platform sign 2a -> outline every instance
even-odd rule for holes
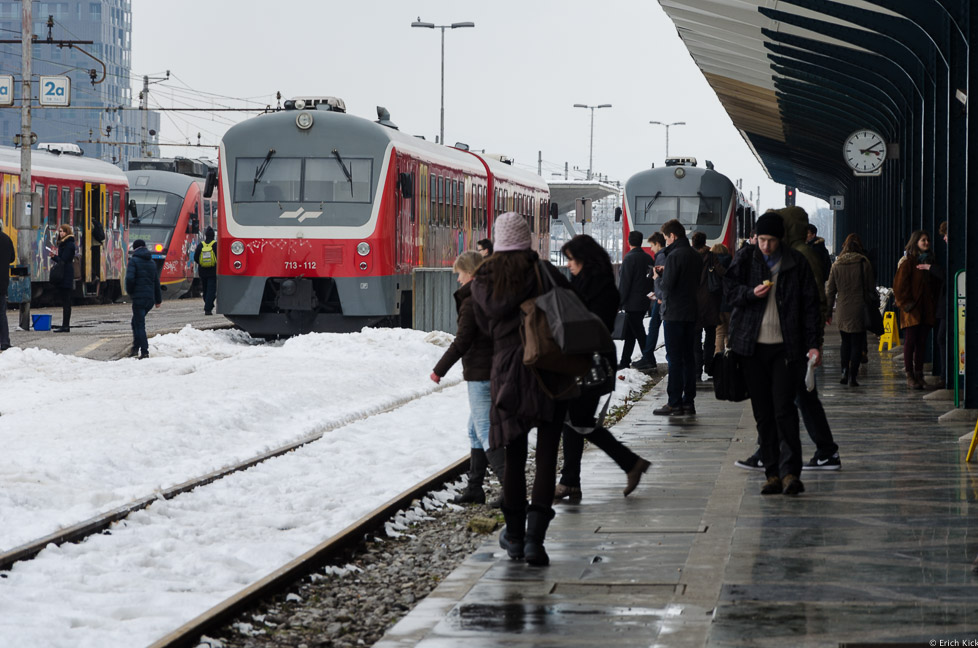
[[[14,99],[14,77],[11,75],[0,75],[0,106],[9,106],[13,105]]]
[[[39,92],[39,105],[46,107],[66,107],[70,105],[70,78],[66,76],[40,76]]]

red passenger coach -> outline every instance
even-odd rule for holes
[[[410,325],[412,302],[412,270],[422,267],[450,267],[459,253],[475,248],[476,241],[489,236],[494,216],[512,210],[527,218],[538,251],[545,259],[549,252],[549,189],[538,175],[521,171],[497,159],[431,143],[400,132],[383,110],[377,123],[347,114],[342,101],[334,98],[286,101],[286,110],[263,115],[231,127],[222,141],[219,165],[218,311],[249,333],[261,336],[291,335],[313,331],[350,331],[366,325]]]

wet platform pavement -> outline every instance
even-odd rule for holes
[[[945,428],[936,421],[953,403],[923,399],[924,392],[907,390],[897,354],[871,350],[857,389],[838,384],[838,333],[827,333],[826,366],[819,374],[819,390],[842,457],[841,471],[803,471],[804,495],[759,495],[764,473],[739,469],[733,463],[753,453],[756,433],[749,403],[716,402],[710,383],[701,383],[696,416],[670,419],[651,415],[664,400],[665,381],[658,384],[614,429],[615,434],[653,464],[635,493],[623,498],[624,476],[604,454],[590,447],[585,454],[582,475],[583,500],[578,504],[559,503],[546,542],[552,565],[540,569],[509,561],[496,543],[497,533],[375,645],[379,647],[585,646],[788,647],[977,645],[978,635],[978,576],[970,570],[978,549],[978,464],[965,465],[961,436],[971,432],[974,422]],[[807,460],[815,451],[803,428],[803,449]]]

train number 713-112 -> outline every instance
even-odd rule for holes
[[[317,265],[315,261],[305,261],[301,262],[295,261],[284,261],[285,269],[290,270],[302,269],[309,270],[313,270],[317,268]]]

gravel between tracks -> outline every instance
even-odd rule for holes
[[[443,503],[459,489],[462,482],[456,482],[452,487],[420,502],[387,524],[388,534],[369,537],[346,562],[303,579],[289,590],[262,602],[219,630],[201,638],[198,648],[341,648],[371,645],[427,595],[449,574],[503,524],[501,512],[486,505],[457,506]],[[610,415],[610,420],[618,420],[629,409],[627,404]],[[488,500],[502,493],[493,478]],[[527,483],[531,485],[533,461],[528,461]],[[652,376],[643,392],[658,382],[661,376]]]

